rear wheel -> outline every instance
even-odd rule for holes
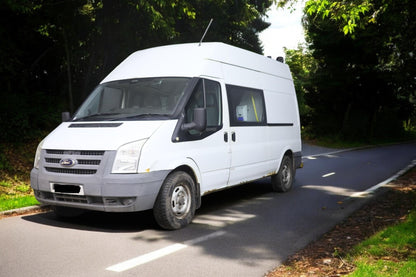
[[[196,207],[195,206],[195,185],[191,176],[185,172],[177,171],[169,175],[165,180],[157,197],[153,210],[154,217],[159,226],[165,229],[172,230],[179,229],[189,224],[192,220],[194,216]]]
[[[282,160],[280,168],[277,174],[273,175],[272,175],[271,179],[272,185],[273,190],[279,192],[286,192],[291,190],[293,186],[294,175],[295,171],[294,169],[293,162],[290,156],[285,155]]]

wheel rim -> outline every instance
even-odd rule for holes
[[[290,183],[291,179],[291,174],[289,166],[286,164],[285,164],[282,169],[281,175],[282,177],[282,184],[284,187],[288,187]]]
[[[177,218],[181,218],[183,217],[189,212],[190,208],[191,200],[190,195],[190,191],[187,186],[179,185],[174,188],[172,195],[171,205],[173,213]]]

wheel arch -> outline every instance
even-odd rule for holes
[[[201,200],[200,181],[200,175],[199,170],[195,170],[191,165],[187,164],[183,164],[174,168],[168,175],[178,171],[181,171],[187,173],[193,179],[195,186],[195,193],[196,209],[198,209],[201,205]],[[196,165],[195,163],[195,168],[197,169]]]
[[[294,156],[294,152],[288,147],[287,147],[284,152],[282,151],[283,154],[280,156],[275,173],[276,173],[276,175],[279,170],[282,163],[283,159],[285,156],[289,156],[291,158],[292,162],[293,169],[295,169]]]

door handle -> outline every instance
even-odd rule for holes
[[[227,142],[228,142],[228,132],[224,132],[224,141]]]
[[[236,136],[235,132],[232,132],[231,137],[233,142],[237,141],[236,140]]]

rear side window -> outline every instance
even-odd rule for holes
[[[265,107],[263,91],[261,90],[237,86],[230,85],[226,85],[229,106],[230,118],[230,122],[231,126],[259,126],[266,125],[267,120],[266,119]]]

